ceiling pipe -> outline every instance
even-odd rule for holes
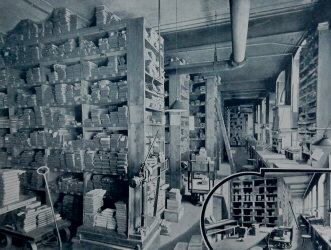
[[[245,62],[246,58],[246,48],[249,18],[250,0],[230,0],[230,6],[232,29],[232,53],[230,59],[221,61],[214,62],[198,63],[194,64],[178,65],[175,67],[167,67],[166,70],[168,74],[186,74],[201,73],[199,74],[213,73],[211,72],[218,73],[224,71],[232,70],[243,66]]]
[[[249,14],[250,6],[250,0],[230,0],[230,13],[231,17],[232,35],[232,52],[231,59],[234,65],[239,65],[245,62],[246,54],[247,35],[248,31]]]

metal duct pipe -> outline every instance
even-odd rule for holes
[[[250,4],[250,0],[230,0],[230,12],[231,16],[232,34],[232,54],[231,58],[235,65],[242,63],[245,59],[248,28],[249,16]]]
[[[219,73],[222,71],[226,71],[235,69],[243,66],[246,58],[246,48],[248,28],[249,16],[250,4],[250,0],[230,0],[230,4],[232,32],[232,54],[229,60],[220,61],[216,62],[196,63],[183,65],[171,66],[166,68],[167,74],[173,74],[177,72],[177,74],[189,74],[198,73],[202,74],[213,73]]]

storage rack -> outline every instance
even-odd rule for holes
[[[282,222],[278,220],[279,215],[278,211],[279,203],[278,197],[279,191],[279,187],[277,178],[260,178],[258,179],[234,180],[231,183],[231,212],[233,219],[238,220],[238,222],[244,226],[250,226],[255,223],[262,224],[272,227],[280,224]]]
[[[8,95],[9,102],[11,107],[8,112],[8,106],[3,104],[4,114],[10,121],[10,126],[5,128],[2,148],[6,150],[13,160],[25,150],[43,152],[43,157],[37,161],[29,162],[25,167],[34,173],[36,168],[48,162],[51,151],[59,150],[59,155],[70,153],[80,162],[79,167],[64,168],[63,162],[59,161],[59,167],[51,168],[50,181],[55,183],[60,175],[74,174],[83,183],[83,187],[75,191],[63,191],[64,194],[83,196],[89,189],[97,187],[96,183],[91,183],[95,175],[108,177],[108,185],[113,193],[111,198],[116,200],[123,196],[127,205],[128,237],[135,235],[136,239],[144,240],[136,230],[140,226],[142,201],[140,196],[141,188],[130,188],[127,181],[138,174],[152,141],[158,130],[158,135],[152,151],[153,159],[148,159],[152,181],[147,184],[144,191],[145,195],[145,208],[154,207],[155,198],[158,197],[157,210],[157,216],[161,216],[165,206],[165,175],[164,170],[167,166],[164,151],[164,130],[165,118],[164,114],[163,39],[159,41],[156,31],[146,28],[144,18],[137,18],[94,27],[83,28],[59,35],[53,35],[6,44],[6,50],[18,45],[31,46],[40,50],[39,56],[34,60],[28,60],[23,62],[6,60],[6,67],[1,71],[13,71],[15,77],[2,78],[2,92]],[[114,172],[106,168],[86,168],[86,160],[87,152],[101,152],[107,157],[111,154],[128,153],[128,171]],[[93,83],[106,79],[112,82],[121,83],[127,90],[123,98],[109,98],[105,101],[93,101],[92,94]],[[33,119],[29,115],[43,109],[59,109],[59,113],[67,117],[60,117],[58,126],[46,125],[45,121],[39,123],[25,123],[26,119]],[[75,41],[77,48],[70,54],[66,54],[52,58],[43,55],[42,51],[46,46],[54,44],[63,44],[69,40]],[[80,92],[71,102],[50,102],[48,91],[64,88],[63,94],[68,94],[68,85]],[[100,119],[95,114],[105,114],[116,111],[122,107],[127,115],[126,121],[123,125],[123,113],[118,123],[96,125],[93,121]],[[109,145],[109,136],[119,134],[127,138],[127,145],[119,149],[115,149]],[[71,78],[62,77],[57,80],[54,74],[54,64],[62,65],[59,69],[71,67]],[[97,46],[98,39],[111,39],[117,41],[117,46],[103,50]],[[146,209],[144,213],[146,217],[151,217],[147,224],[147,237],[149,227],[156,222],[152,209]],[[94,44],[97,49],[93,49],[87,52],[83,47],[84,40]],[[38,138],[44,133],[54,140],[49,144],[39,144],[45,137]],[[28,73],[32,68],[40,78],[27,81]],[[17,105],[18,92],[27,99],[27,104]],[[33,132],[37,133],[38,145],[31,144],[32,139],[28,138]],[[91,140],[100,134],[99,146],[92,146]],[[12,161],[12,167],[19,167],[23,161]],[[42,184],[32,190],[44,191]],[[23,122],[18,122],[18,115],[23,115]],[[66,125],[62,122],[70,118],[72,122]],[[112,184],[118,186],[119,193],[115,192]],[[90,70],[92,64],[98,71]]]
[[[166,137],[166,154],[169,155],[169,171],[167,174],[167,183],[169,183],[172,188],[182,188],[183,185],[182,180],[182,168],[178,168],[178,166],[183,164],[189,160],[189,88],[190,80],[189,75],[180,75],[172,74],[167,76],[165,84],[166,91],[165,104],[168,107],[172,105],[176,100],[180,101],[185,109],[183,112],[169,112],[167,116]],[[170,64],[179,64],[184,63],[177,58],[170,58]]]
[[[322,137],[325,130],[324,129],[329,127],[330,125],[331,116],[329,110],[331,103],[329,96],[330,82],[329,80],[331,75],[328,65],[330,64],[331,46],[329,42],[331,35],[331,31],[323,24],[319,24],[317,28],[311,29],[306,38],[300,53],[299,76],[299,100],[298,123],[298,129],[299,139],[303,144],[302,152],[304,156],[309,157],[311,149],[311,144]],[[330,129],[326,132],[330,135]]]
[[[247,128],[246,124],[247,116],[245,113],[241,113],[239,107],[232,107],[230,108],[229,109],[229,119],[230,145],[233,146],[243,146],[244,144],[244,139],[247,133]]]
[[[194,118],[194,130],[190,130],[190,154],[194,153],[198,153],[201,147],[206,147],[206,99],[207,101],[206,94],[206,80],[202,77],[197,76],[193,76],[193,80],[191,81],[190,88],[190,116]]]

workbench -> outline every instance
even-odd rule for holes
[[[331,241],[330,243],[331,237],[331,227],[329,226],[325,226],[317,224],[312,224],[310,220],[311,219],[315,219],[315,217],[313,216],[309,216],[301,215],[301,217],[306,225],[312,230],[310,230],[312,237],[312,241],[313,243],[317,241],[320,246],[322,246],[322,249],[325,250],[331,250]]]
[[[271,228],[272,230],[262,230],[262,228],[260,228],[256,233],[256,235],[248,235],[245,237],[243,241],[242,241],[238,238],[229,238],[216,242],[212,244],[213,249],[217,249],[236,250],[246,250],[251,248],[257,245],[261,242],[265,240],[267,245],[267,240],[269,236],[273,229],[274,228]]]

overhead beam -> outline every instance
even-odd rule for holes
[[[266,92],[252,93],[242,93],[242,95],[239,91],[238,93],[228,94],[222,94],[222,97],[224,100],[229,99],[262,99],[266,96]]]
[[[315,4],[306,5],[300,8],[287,8],[282,10],[277,13],[271,13],[256,15],[250,18],[248,30],[248,39],[251,38],[271,35],[303,31],[307,30],[307,27],[312,24],[328,20],[330,6],[321,4]],[[178,49],[222,42],[231,41],[231,24],[229,19],[215,26],[213,24],[206,27],[193,29],[182,30],[175,32],[166,32],[161,34],[165,41],[165,50]]]
[[[248,38],[246,47],[250,47],[267,46],[269,45],[278,46],[282,48],[291,47],[297,47],[296,42],[304,33],[302,30],[297,32],[283,33],[279,34]],[[166,56],[177,55],[180,53],[196,52],[199,51],[214,50],[215,46],[215,42],[214,44],[206,44],[197,46],[181,48],[182,49],[173,49],[165,51]],[[231,41],[222,42],[216,43],[217,50],[232,49]]]
[[[253,81],[245,82],[247,81],[237,82],[225,82],[220,84],[219,86],[219,90],[222,92],[234,91],[251,90],[272,90],[272,85],[274,84],[270,84],[270,81],[265,80],[263,81]]]
[[[284,177],[284,179],[285,183],[290,185],[293,184],[298,184],[307,183],[309,182],[311,177],[309,175],[306,175],[302,176],[288,177]]]
[[[254,99],[238,99],[232,98],[234,99],[230,99],[224,100],[224,105],[226,106],[230,106],[247,105],[255,105],[260,102],[259,101],[259,100],[252,98]]]
[[[291,184],[290,187],[292,189],[305,189],[307,186],[307,184]]]

